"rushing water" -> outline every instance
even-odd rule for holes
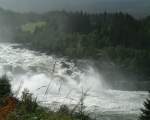
[[[106,89],[105,86],[104,81],[100,74],[91,66],[86,66],[84,70],[82,71],[76,67],[74,63],[64,58],[58,58],[54,56],[49,56],[43,53],[40,53],[22,48],[16,47],[16,44],[2,43],[0,45],[0,68],[1,74],[7,74],[11,78],[12,88],[15,93],[21,85],[20,93],[17,95],[20,96],[22,91],[26,88],[36,96],[37,96],[39,101],[44,105],[55,105],[57,108],[56,104],[59,105],[63,104],[74,105],[78,103],[81,97],[83,91],[87,93],[84,103],[87,107],[87,111],[93,112],[92,116],[96,115],[103,120],[135,120],[139,114],[140,110],[143,106],[143,102],[147,96],[147,92],[135,91],[121,91]]]

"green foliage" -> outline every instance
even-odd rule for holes
[[[22,99],[21,97],[22,101],[20,105],[21,109],[25,112],[25,111],[32,112],[36,111],[38,104],[37,106],[36,98],[33,98],[31,92],[30,94],[28,90],[24,90],[24,92],[22,94]]]
[[[2,31],[5,31],[3,35],[6,34],[5,36],[12,36],[14,41],[26,45],[30,48],[34,49],[51,54],[63,55],[72,58],[85,59],[89,58],[95,61],[99,61],[99,65],[104,61],[109,62],[106,64],[114,64],[122,71],[128,75],[135,76],[140,80],[147,81],[145,80],[150,80],[150,61],[149,63],[150,55],[150,17],[143,18],[138,20],[127,14],[121,13],[110,13],[90,14],[82,12],[75,12],[55,11],[42,14],[27,13],[21,14],[1,9],[0,12],[0,24],[8,26],[1,26]],[[7,28],[9,27],[11,31],[9,35],[5,28]],[[101,51],[103,51],[103,55],[100,55]],[[13,31],[13,37],[12,35]]]
[[[148,61],[150,61],[150,55],[149,51],[145,50],[146,49],[141,50],[137,49],[127,48],[122,47],[118,46],[120,47],[110,47],[104,48],[100,50],[99,51],[99,56],[103,58],[107,59],[111,61],[115,64],[119,66],[117,67],[123,68],[125,70],[129,71],[133,71],[138,74],[143,73],[148,76],[150,72],[150,68],[149,70],[150,65]]]
[[[71,120],[71,116],[70,118],[69,115],[61,112],[62,113],[51,112],[53,111],[47,111],[49,110],[45,108],[38,105],[36,99],[34,98],[33,97],[31,93],[30,94],[28,90],[25,90],[22,94],[21,100],[18,106],[17,107],[16,111],[9,115],[8,120]]]
[[[142,113],[139,119],[140,120],[150,120],[150,98],[148,98],[144,103],[144,107],[146,108],[142,109],[141,108]],[[148,94],[150,95],[150,93]],[[150,97],[150,96],[149,96],[149,97]]]
[[[46,26],[46,22],[42,21],[37,22],[29,23],[28,23],[22,26],[21,29],[23,32],[28,32],[32,34],[34,33],[37,28],[41,28],[45,26]]]
[[[37,104],[37,102],[35,98],[33,98],[32,94],[27,90],[25,90],[22,95],[22,98],[16,109],[16,111],[15,111],[9,115],[7,120],[91,120],[89,116],[84,116],[82,113],[82,117],[80,113],[81,112],[74,113],[76,114],[71,114],[71,113],[68,107],[65,105],[60,106],[60,108],[57,112],[51,111],[47,108],[41,107],[41,106]],[[81,119],[83,118],[89,118],[87,119]]]
[[[131,74],[141,80],[149,80],[150,76],[149,77],[150,69],[150,48],[149,50],[150,42],[150,30],[148,26],[150,26],[150,21],[149,17],[139,20],[134,19],[133,17],[127,14],[119,13],[110,14],[106,13],[102,14],[89,14],[81,12],[77,12],[71,13],[63,11],[61,12],[56,11],[54,12],[50,12],[42,16],[42,20],[39,21],[46,21],[47,25],[39,28],[35,29],[33,34],[28,33],[18,30],[14,40],[21,43],[28,44],[32,48],[49,53],[67,56],[73,58],[91,58],[97,60],[101,63],[99,59],[103,59],[105,61],[111,61],[123,71],[128,74]]]
[[[0,97],[5,97],[10,95],[11,93],[11,86],[9,82],[9,80],[6,75],[3,75],[0,79]]]
[[[58,111],[58,113],[65,114],[70,114],[70,112],[69,108],[65,105],[61,105]]]
[[[4,102],[3,99],[8,96],[11,95],[11,86],[9,80],[6,75],[3,75],[0,79],[0,104],[1,106]]]

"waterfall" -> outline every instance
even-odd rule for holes
[[[86,65],[82,70],[71,61],[64,58],[57,57],[53,55],[46,55],[46,54],[22,48],[17,44],[1,43],[0,46],[0,75],[7,74],[11,81],[13,91],[16,92],[21,85],[21,89],[19,90],[18,97],[20,97],[23,90],[27,89],[36,96],[41,103],[47,105],[51,105],[55,103],[62,104],[72,105],[77,104],[80,99],[82,92],[87,92],[86,98],[84,102],[88,110],[100,112],[105,113],[116,114],[116,111],[118,114],[123,113],[132,113],[137,114],[140,112],[140,108],[143,107],[143,102],[147,96],[147,92],[125,91],[119,91],[109,89],[105,83],[105,81],[102,76],[94,67],[90,65]]]

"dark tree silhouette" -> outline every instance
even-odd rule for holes
[[[149,97],[144,103],[144,107],[146,108],[141,109],[142,113],[140,117],[140,120],[150,120],[150,90],[149,93]]]
[[[4,101],[3,101],[5,97],[9,96],[10,94],[11,96],[11,86],[8,79],[6,75],[5,75],[1,77],[0,80],[0,105],[3,104]]]

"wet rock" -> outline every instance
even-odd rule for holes
[[[67,70],[66,73],[67,75],[71,76],[73,72],[71,70]]]
[[[70,66],[64,62],[61,62],[62,66],[62,68],[69,68]]]

